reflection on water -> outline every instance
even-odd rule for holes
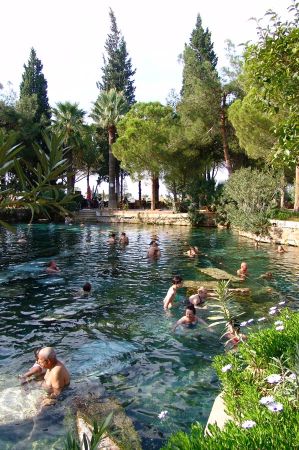
[[[15,236],[4,230],[0,236],[0,316],[1,324],[0,359],[0,440],[0,448],[30,449],[35,448],[60,448],[67,423],[62,405],[69,405],[74,394],[83,396],[101,389],[96,395],[114,396],[122,403],[142,437],[144,449],[159,449],[169,434],[178,429],[187,429],[194,420],[205,423],[219,387],[211,363],[212,357],[223,350],[223,344],[219,342],[222,330],[212,334],[201,326],[194,330],[179,330],[174,334],[171,329],[176,320],[183,315],[186,292],[182,288],[177,297],[177,305],[168,316],[163,312],[162,301],[171,283],[172,276],[177,273],[189,280],[203,280],[209,278],[197,269],[204,267],[216,267],[234,274],[244,258],[248,264],[250,277],[243,285],[251,288],[251,296],[236,298],[239,310],[244,312],[244,320],[268,315],[268,308],[285,298],[294,309],[298,303],[298,248],[289,248],[289,253],[277,254],[274,247],[262,245],[256,250],[252,242],[223,230],[191,230],[183,228],[126,226],[130,242],[127,247],[107,244],[110,226],[43,225],[19,226]],[[72,374],[72,382],[64,400],[31,420],[34,403],[23,402],[17,376],[33,365],[33,349],[48,345],[53,346]],[[154,235],[158,236],[162,255],[158,261],[149,261],[145,254]],[[55,259],[62,272],[51,277],[44,272],[50,259]],[[188,243],[198,246],[201,252],[199,258],[191,259],[184,255]],[[87,280],[93,285],[91,295],[81,298],[76,294]],[[18,432],[12,432],[12,423],[6,414],[15,415]],[[267,271],[273,272],[273,279],[269,281],[258,278]],[[169,411],[168,420],[160,421],[157,416],[163,410]],[[120,233],[125,228],[115,226],[113,231]],[[26,244],[16,242],[25,234]],[[207,310],[200,313],[204,319],[210,314]],[[261,321],[252,327],[265,326]]]

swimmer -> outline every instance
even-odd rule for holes
[[[36,360],[32,367],[25,373],[24,374],[19,376],[20,380],[21,380],[22,384],[28,381],[29,378],[33,377],[36,379],[43,379],[46,372],[46,369],[42,368],[40,364],[38,362],[38,356],[40,349],[36,349],[34,352],[35,356],[35,360]]]
[[[182,287],[182,277],[178,275],[177,275],[173,277],[172,283],[173,283],[171,287],[169,288],[167,293],[163,301],[164,309],[165,310],[170,309],[173,305],[173,304],[176,294],[178,288]]]
[[[125,232],[122,232],[119,241],[120,244],[128,245],[129,244],[129,240]]]
[[[65,218],[65,224],[67,225],[71,224],[73,220],[72,219],[70,216],[66,215]]]
[[[111,233],[108,239],[108,243],[111,244],[116,244],[117,240],[116,239],[116,235],[115,233]]]
[[[26,237],[23,235],[17,240],[17,243],[22,244],[28,243],[27,242]]]
[[[77,296],[88,296],[90,294],[92,286],[91,285],[89,282],[86,282],[83,286],[79,291],[74,294]]]
[[[187,256],[192,257],[194,257],[198,255],[199,254],[199,250],[198,247],[194,246],[190,246],[188,251],[186,252]]]
[[[278,245],[277,250],[278,253],[284,253],[288,251],[284,249],[282,245]]]
[[[203,286],[202,286],[198,288],[198,293],[190,296],[189,299],[190,304],[194,305],[196,307],[203,307],[208,294],[207,289]]]
[[[161,256],[161,252],[159,248],[159,244],[155,241],[151,241],[150,244],[150,246],[148,250],[147,255],[150,259],[151,258],[155,259],[160,257]]]
[[[240,324],[235,319],[231,319],[227,325],[227,331],[224,335],[224,336],[227,340],[225,344],[225,346],[228,350],[231,349],[236,349],[240,342],[244,342],[247,338],[247,336],[241,333],[240,332]]]
[[[248,267],[246,262],[242,262],[240,267],[241,268],[237,270],[237,274],[241,279],[245,280],[248,276],[249,275],[248,272]]]
[[[60,270],[55,261],[53,260],[51,261],[50,261],[46,270],[47,273],[50,274],[54,274],[60,272]]]
[[[263,274],[259,277],[263,279],[269,280],[273,278],[273,276],[272,272],[267,272]]]
[[[178,326],[183,325],[189,328],[191,328],[195,327],[199,320],[197,316],[196,315],[196,311],[194,306],[193,305],[189,305],[186,307],[185,314],[182,318],[177,321],[173,328],[173,331],[175,331]]]
[[[55,350],[51,347],[45,347],[40,350],[38,356],[38,363],[43,369],[47,369],[44,377],[44,381],[42,385],[48,392],[48,396],[42,404],[47,405],[53,404],[53,400],[61,393],[62,389],[70,383],[70,375],[63,363],[58,360],[56,354]]]

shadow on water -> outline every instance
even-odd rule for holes
[[[0,448],[24,450],[49,448],[60,449],[68,429],[73,427],[72,410],[74,397],[115,397],[133,421],[142,440],[144,450],[159,450],[171,432],[181,429],[187,431],[194,420],[205,423],[219,388],[212,365],[213,356],[223,352],[223,342],[218,342],[223,330],[218,328],[213,336],[201,324],[194,330],[179,329],[174,334],[171,327],[183,314],[187,293],[184,288],[179,291],[174,309],[167,315],[163,312],[162,301],[171,283],[173,275],[179,274],[186,280],[212,280],[201,272],[200,268],[215,267],[234,274],[244,258],[248,264],[250,277],[243,284],[252,290],[249,296],[235,297],[235,303],[245,319],[254,318],[253,325],[244,331],[248,333],[265,325],[256,321],[260,316],[267,316],[266,324],[271,321],[268,314],[270,307],[284,300],[295,309],[298,304],[298,263],[299,249],[289,248],[288,254],[278,255],[274,247],[263,245],[256,251],[252,242],[239,237],[226,230],[191,230],[186,228],[125,226],[130,242],[126,247],[107,245],[109,226],[44,225],[18,226],[17,236],[4,231],[0,232],[0,318],[1,322],[0,357],[0,410],[5,389],[16,389],[19,385],[17,375],[32,366],[34,348],[52,345],[71,373],[71,384],[54,407],[45,409],[33,419],[18,420],[0,425]],[[161,258],[151,262],[146,256],[149,243],[154,237],[159,239]],[[47,276],[44,270],[50,259],[55,259],[61,270],[59,276]],[[199,246],[200,256],[191,260],[185,254],[189,244]],[[77,294],[87,280],[92,284],[90,296],[83,297]],[[163,409],[168,411],[168,418],[162,422],[157,416]],[[271,280],[260,279],[260,275],[268,271],[274,273]],[[26,245],[17,243],[18,237],[26,235]],[[113,230],[118,236],[124,227],[115,225]],[[206,321],[210,310],[201,310],[200,314]]]

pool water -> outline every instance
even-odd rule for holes
[[[130,242],[128,246],[108,245],[107,241],[111,225],[69,225],[38,224],[30,226],[19,225],[15,235],[3,229],[0,235],[0,312],[1,330],[0,353],[0,449],[61,449],[69,424],[69,407],[73,396],[111,396],[119,401],[134,424],[142,440],[142,447],[146,450],[160,449],[171,433],[181,429],[187,431],[194,420],[205,424],[219,388],[211,363],[213,356],[224,351],[223,343],[218,340],[224,331],[220,326],[213,335],[202,324],[192,330],[171,331],[175,321],[183,315],[186,290],[180,289],[175,307],[169,315],[163,312],[163,299],[175,274],[180,274],[185,280],[205,280],[210,278],[200,272],[199,267],[216,267],[234,274],[243,259],[248,263],[250,277],[243,285],[252,289],[252,295],[235,299],[240,312],[244,312],[244,320],[268,316],[269,307],[284,299],[293,309],[298,306],[299,248],[289,248],[287,253],[278,255],[274,246],[262,245],[256,250],[253,243],[227,230],[207,229],[192,230],[182,227],[112,226],[115,232],[127,231]],[[21,388],[17,376],[27,370],[34,362],[33,349],[43,346],[53,346],[72,374],[71,385],[57,405],[36,416],[34,391],[32,387]],[[161,257],[158,261],[150,261],[146,256],[149,243],[155,235],[160,239]],[[188,243],[198,246],[202,254],[193,260],[184,255]],[[56,275],[45,275],[45,266],[53,258],[62,271]],[[92,294],[88,297],[78,297],[78,291],[87,280],[92,284]],[[274,273],[271,281],[260,280],[258,276],[268,271]],[[157,415],[165,409],[168,413],[165,419],[160,420]],[[204,320],[209,314],[208,310],[199,312]],[[29,398],[29,406],[24,405],[23,396]],[[16,242],[25,235],[26,243]],[[265,325],[260,323],[251,328]]]

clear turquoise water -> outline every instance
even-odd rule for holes
[[[179,429],[187,430],[193,421],[206,422],[214,399],[219,389],[211,363],[212,357],[224,351],[220,339],[222,328],[213,335],[201,326],[194,330],[180,330],[174,334],[171,329],[176,320],[183,315],[186,290],[180,289],[176,306],[171,315],[165,315],[162,306],[162,301],[171,283],[172,276],[179,273],[187,280],[208,279],[198,269],[202,267],[217,267],[234,274],[243,259],[249,265],[250,279],[244,283],[252,289],[252,296],[236,298],[240,312],[244,312],[244,320],[267,315],[270,307],[285,299],[291,307],[296,308],[298,304],[299,248],[289,248],[289,252],[283,255],[277,254],[274,247],[264,244],[256,251],[252,242],[226,231],[211,229],[190,230],[182,228],[125,226],[131,243],[125,248],[107,245],[110,226],[43,225],[18,226],[16,236],[4,230],[0,235],[1,244],[0,265],[0,312],[1,330],[0,353],[0,390],[19,387],[17,376],[33,364],[33,350],[37,347],[50,345],[55,347],[59,356],[70,370],[72,378],[71,386],[57,405],[36,418],[0,423],[0,449],[60,449],[68,426],[68,410],[74,396],[112,396],[118,399],[132,419],[142,439],[144,450],[159,449],[169,434]],[[146,257],[147,246],[155,234],[159,237],[162,256],[159,261],[149,261]],[[60,276],[47,276],[43,270],[50,259],[55,259],[61,270]],[[92,284],[92,295],[87,298],[77,298],[75,293],[87,280]],[[197,259],[190,259],[184,255],[187,243],[197,245],[202,253]],[[274,276],[272,281],[258,280],[259,275],[270,270]],[[161,422],[157,416],[163,410],[168,410],[168,418]],[[28,241],[23,245],[16,242],[24,234]],[[119,233],[125,229],[114,225],[113,230]],[[209,315],[209,311],[201,311],[203,319]],[[0,391],[0,417],[2,395]]]

